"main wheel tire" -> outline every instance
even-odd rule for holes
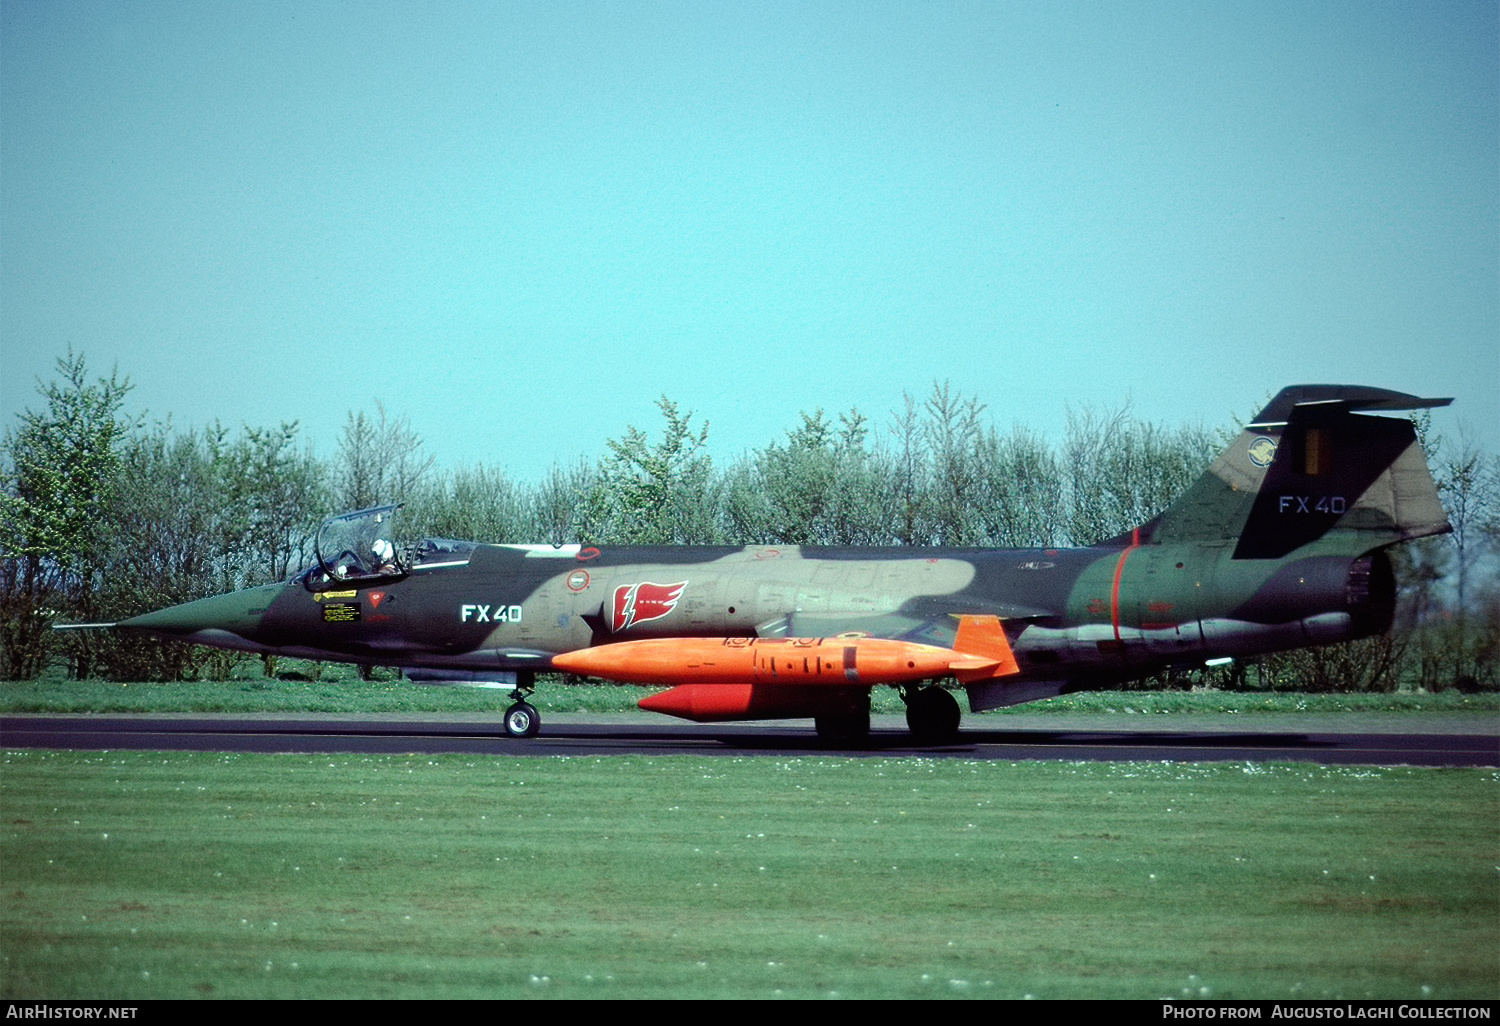
[[[535,708],[524,702],[514,703],[506,712],[503,720],[506,733],[510,736],[518,738],[530,738],[536,736],[540,728],[540,718]]]
[[[864,744],[868,739],[871,724],[867,709],[863,714],[856,713],[850,714],[816,716],[814,720],[815,727],[819,740],[828,744],[840,746],[854,746]]]
[[[949,743],[957,737],[961,718],[961,711],[957,701],[950,692],[940,687],[930,686],[914,693],[909,699],[907,705],[907,720],[909,729],[917,740],[924,743]]]

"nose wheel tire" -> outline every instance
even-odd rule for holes
[[[509,736],[519,738],[530,738],[536,736],[540,728],[540,717],[535,708],[526,702],[517,702],[508,708],[503,719],[505,731]]]

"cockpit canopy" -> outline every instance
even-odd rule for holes
[[[405,576],[409,569],[396,547],[394,531],[395,514],[402,504],[392,504],[338,515],[325,520],[318,530],[315,542],[316,563],[309,573],[309,582],[315,584]]]
[[[404,577],[414,569],[433,569],[467,563],[477,545],[473,542],[427,537],[406,548],[398,546],[395,530],[396,513],[404,505],[397,503],[336,515],[322,522],[315,538],[315,563],[300,577],[311,590],[324,590],[348,582],[361,587],[380,581]]]

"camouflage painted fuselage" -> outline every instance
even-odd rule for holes
[[[1016,658],[1003,675],[964,683],[973,709],[980,710],[1205,662],[1370,635],[1389,627],[1396,587],[1385,547],[1449,529],[1410,421],[1358,413],[1436,405],[1443,402],[1353,386],[1298,386],[1284,390],[1171,509],[1127,535],[1089,547],[1000,550],[803,548],[783,545],[736,548],[450,545],[447,556],[370,574],[327,565],[288,583],[207,599],[125,621],[121,626],[221,647],[404,667],[414,675],[528,679],[561,654],[646,638],[800,639],[875,638],[953,649],[961,617],[992,618]],[[789,692],[754,707],[770,715],[816,714],[828,704]]]

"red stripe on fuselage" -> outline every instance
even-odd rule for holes
[[[1139,528],[1135,528],[1132,532],[1130,545],[1124,550],[1118,560],[1113,579],[1111,602],[1111,617],[1115,641],[1120,642],[1119,601],[1119,596],[1124,567],[1130,553],[1139,547]]]

